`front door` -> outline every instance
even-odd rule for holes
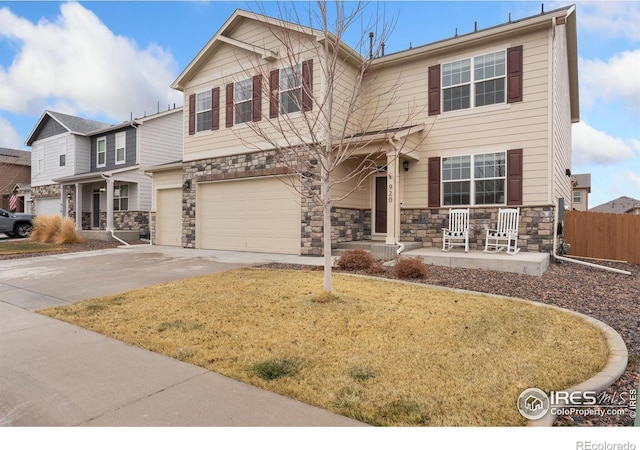
[[[387,176],[380,176],[375,178],[375,226],[374,233],[379,234],[386,234],[387,230]]]
[[[93,205],[92,224],[92,228],[99,229],[100,227],[100,192],[95,192],[97,193],[93,193]]]

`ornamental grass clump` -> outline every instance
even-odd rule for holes
[[[63,218],[58,215],[45,215],[35,217],[33,221],[33,229],[29,237],[29,241],[37,243],[52,243],[57,245],[83,242],[83,240],[79,235],[75,227],[75,223],[68,217]]]

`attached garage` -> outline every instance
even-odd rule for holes
[[[263,252],[290,254],[300,254],[301,228],[301,205],[300,196],[285,180],[275,177],[257,177],[255,178],[197,184],[196,201],[196,248],[242,251]]]
[[[38,215],[62,215],[61,206],[61,199],[58,197],[55,198],[36,199],[34,202],[35,206],[35,213]]]
[[[171,189],[158,189],[156,192],[156,244],[160,245],[177,246],[182,246],[182,192],[180,188],[173,188]]]

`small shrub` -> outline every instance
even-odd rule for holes
[[[375,371],[368,367],[355,366],[350,369],[349,374],[354,380],[362,382],[362,381],[366,381],[376,376]]]
[[[338,259],[337,263],[337,267],[342,270],[351,271],[363,271],[367,272],[378,269],[378,261],[368,252],[362,249],[356,249],[358,248],[345,251]]]
[[[283,358],[281,359],[276,359],[266,360],[251,366],[250,371],[254,373],[257,376],[265,380],[273,380],[287,376],[295,375],[300,369],[301,363],[298,359],[292,358]]]
[[[428,268],[421,257],[417,257],[415,258],[398,258],[394,267],[393,268],[393,276],[400,279],[425,279],[428,273]]]
[[[61,222],[58,234],[54,238],[54,243],[58,245],[63,244],[80,243],[84,241],[82,237],[78,233],[75,227],[74,221],[67,217],[64,217]]]

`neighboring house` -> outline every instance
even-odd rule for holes
[[[591,174],[575,174],[572,178],[573,190],[572,205],[572,209],[580,211],[589,211],[588,201],[588,197],[591,192]]]
[[[155,115],[127,121],[114,126],[49,111],[45,112],[27,141],[33,148],[34,164],[32,183],[36,214],[55,213],[74,218],[78,230],[135,231],[148,230],[152,180],[144,173],[144,168],[181,158],[182,152],[182,108],[175,108]]]
[[[625,196],[623,196],[589,209],[590,212],[610,213],[617,214],[640,214],[640,200]]]
[[[561,9],[376,58],[364,80],[364,91],[357,117],[338,109],[334,115],[336,131],[345,122],[352,135],[360,135],[379,147],[379,172],[346,198],[335,203],[333,242],[372,239],[389,243],[416,241],[427,247],[439,247],[450,207],[471,207],[471,248],[482,248],[486,228],[495,224],[499,207],[521,207],[520,243],[525,251],[552,252],[555,209],[559,198],[570,199],[572,194],[570,175],[571,124],[579,120],[575,6]],[[156,191],[156,215],[164,217],[165,193],[181,200],[181,209],[171,205],[171,229],[182,229],[178,240],[184,247],[273,252],[309,255],[322,254],[322,207],[280,182],[289,173],[266,142],[259,142],[244,122],[259,122],[263,128],[283,117],[292,121],[319,106],[304,96],[322,92],[327,83],[316,49],[323,44],[319,31],[239,10],[232,15],[171,86],[184,93],[184,163],[171,165],[160,171],[165,192]],[[363,57],[345,45],[336,88],[350,90]],[[359,130],[356,124],[366,122],[379,93],[401,80],[390,108],[377,118],[377,129]],[[300,49],[294,66],[274,32],[284,29],[294,30]],[[411,123],[397,129],[398,120],[412,104],[418,112]],[[344,184],[333,191],[336,198],[357,186]],[[289,101],[292,95],[302,99],[297,104]],[[309,160],[310,171],[318,166]]]
[[[27,202],[30,198],[25,198],[24,194],[16,190],[17,186],[29,185],[31,177],[31,152],[16,149],[0,148],[0,208],[10,211],[10,199],[12,195],[16,195],[17,199],[15,211],[20,212],[29,211],[30,206]]]

